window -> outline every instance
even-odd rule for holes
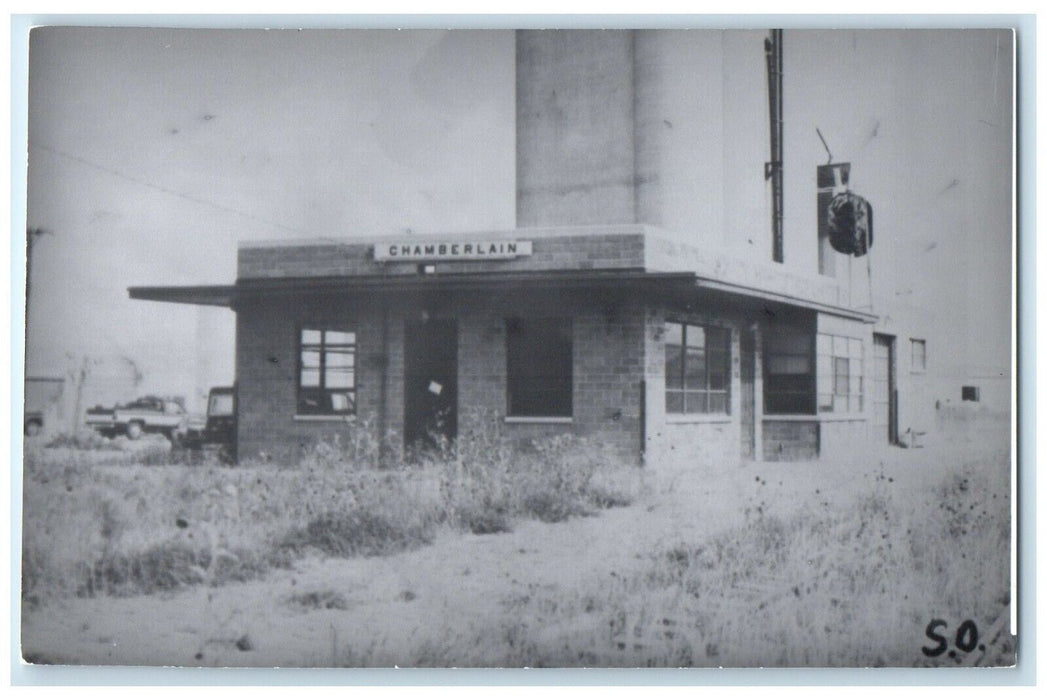
[[[973,386],[961,386],[961,397],[963,401],[980,402],[980,392],[979,387]]]
[[[729,414],[730,331],[726,329],[667,322],[665,338],[665,363],[666,413]]]
[[[853,413],[861,412],[863,399],[863,344],[861,339],[819,333],[817,337],[818,397],[818,408],[820,412]]]
[[[764,403],[766,413],[776,415],[815,413],[815,397],[813,347],[814,334],[803,327],[783,324],[774,324],[769,327],[764,343],[765,349]]]
[[[299,363],[297,412],[304,415],[347,415],[355,413],[355,361],[356,333],[346,325],[310,325],[301,327],[299,337]]]
[[[507,369],[508,415],[522,417],[572,417],[573,355],[572,326],[570,319],[514,319],[507,319]]]
[[[234,405],[234,396],[230,393],[216,393],[211,395],[209,400],[208,415],[213,416],[231,416],[235,414]]]
[[[922,339],[911,339],[911,349],[912,353],[911,368],[912,372],[922,372],[926,371],[926,341]]]

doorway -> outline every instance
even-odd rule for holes
[[[404,427],[405,447],[412,448],[436,447],[442,441],[453,441],[457,434],[457,384],[458,344],[457,323],[452,320],[429,320],[425,321],[407,321],[405,329],[405,408]]]
[[[898,444],[898,418],[896,377],[895,336],[874,333],[873,362],[871,384],[871,392],[873,415],[873,428],[877,441],[885,440],[889,445]]]

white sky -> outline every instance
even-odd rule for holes
[[[118,354],[133,357],[146,375],[143,390],[185,394],[199,378],[194,368],[204,346],[206,383],[230,383],[233,370],[233,313],[127,299],[127,286],[228,283],[234,280],[238,240],[513,228],[515,222],[514,47],[511,31],[250,31],[51,28],[31,39],[29,224],[54,231],[36,246],[27,349],[27,374],[61,374],[71,357]],[[882,40],[866,32],[786,32],[786,236],[802,237],[812,222],[814,196],[792,166],[810,176],[825,155],[812,127],[820,125],[839,160],[851,161],[854,188],[872,200],[878,214],[874,263],[892,285],[914,279],[914,294],[939,308],[953,354],[979,366],[998,366],[1009,345],[1009,167],[1009,63],[1001,72],[998,32],[948,34],[932,41],[896,31]],[[758,59],[754,76],[734,75],[753,105],[740,104],[728,127],[760,130],[739,140],[739,152],[761,169],[766,153],[765,75]],[[727,192],[766,187],[755,181],[723,184]]]
[[[193,359],[198,326],[213,334],[215,384],[233,381],[233,312],[211,311],[198,323],[196,307],[128,300],[128,285],[226,283],[234,281],[238,240],[504,228],[514,226],[514,52],[511,32],[304,31],[46,29],[31,38],[29,224],[55,231],[36,246],[27,345],[27,374],[60,373],[66,357],[115,353],[134,357],[146,374],[146,386],[169,393],[186,393],[191,361],[171,363],[171,356]]]

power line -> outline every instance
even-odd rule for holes
[[[140,186],[155,190],[193,203],[200,204],[231,213],[274,227],[296,233],[306,233],[306,231],[288,226],[265,219],[241,210],[190,194],[150,182],[76,155],[39,143],[29,143],[30,148],[36,148],[89,167]]]

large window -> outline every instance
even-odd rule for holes
[[[817,337],[818,395],[818,407],[820,412],[857,413],[862,410],[863,392],[863,345],[861,339],[819,333]]]
[[[519,417],[572,417],[573,351],[571,319],[526,319],[514,318],[507,320],[507,371],[508,415]]]
[[[297,412],[303,415],[347,415],[355,413],[355,369],[356,333],[345,324],[328,324],[324,325],[307,325],[300,328]]]
[[[765,413],[774,415],[795,414],[815,414],[814,357],[813,348],[814,334],[803,327],[783,324],[772,324],[768,329],[764,344],[765,363],[764,390]]]
[[[665,337],[665,361],[666,413],[729,414],[730,331],[722,328],[673,323],[667,323]]]

